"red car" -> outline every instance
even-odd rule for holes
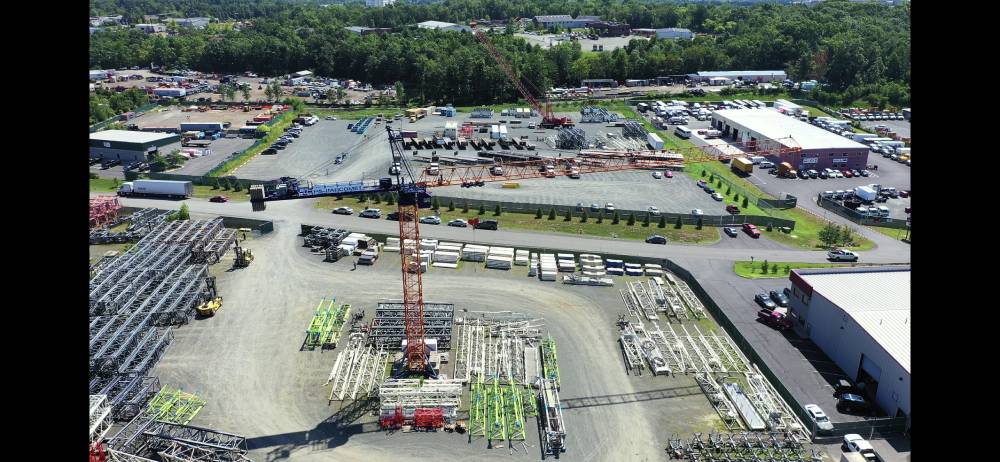
[[[725,209],[728,213],[733,214],[739,214],[740,212],[739,208],[735,205],[731,204],[727,205]]]
[[[848,169],[844,169],[841,173],[843,174],[845,178],[849,178],[853,177],[853,173],[852,171]]]
[[[753,238],[760,238],[760,232],[754,224],[746,223],[742,225],[742,230]]]
[[[899,195],[902,199],[903,198],[909,197],[910,193],[910,191],[908,190],[901,190],[903,191],[899,191]]]
[[[758,312],[757,316],[760,321],[769,326],[779,330],[784,330],[791,327],[791,321],[785,314],[775,311],[765,310],[767,309],[762,309]]]
[[[209,199],[210,202],[223,203],[228,202],[228,199],[229,200],[227,196],[219,195],[218,196],[214,196]]]
[[[666,178],[673,178],[673,176],[672,172],[668,170],[667,172],[666,170],[664,174]]]

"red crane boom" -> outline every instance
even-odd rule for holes
[[[470,24],[478,41],[482,44],[497,63],[515,87],[534,109],[543,116],[542,127],[549,128],[564,126],[573,126],[572,120],[567,117],[556,117],[552,109],[552,104],[546,99],[544,108],[531,94],[518,77],[486,34],[479,30],[476,23],[472,22]]]

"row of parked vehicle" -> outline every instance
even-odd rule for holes
[[[283,149],[300,137],[304,127],[298,123],[294,123],[292,126],[286,127],[284,134],[269,147],[261,153],[265,155],[272,155],[277,154],[278,150]]]
[[[499,221],[490,219],[480,220],[475,220],[470,224],[476,229],[497,230],[499,227]],[[381,209],[373,208],[366,208],[357,215],[362,218],[379,219],[383,216]],[[422,224],[439,225],[443,222],[439,216],[434,215],[421,217],[418,222]],[[446,226],[460,227],[464,228],[470,225],[469,221],[462,219],[454,219],[448,222]],[[352,207],[338,207],[331,213],[343,215],[351,215],[355,212]],[[399,221],[399,212],[391,212],[386,215],[386,220]]]
[[[822,179],[841,178],[864,177],[869,177],[871,173],[868,169],[861,170],[855,169],[843,169],[825,168],[820,170],[811,169],[799,172],[799,177],[803,179]]]
[[[904,120],[903,112],[890,112],[886,111],[864,112],[862,110],[855,108],[850,108],[839,111],[841,115],[849,119],[859,121],[871,121],[894,120]]]

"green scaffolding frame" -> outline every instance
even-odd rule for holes
[[[550,334],[541,342],[541,347],[544,379],[555,380],[557,390],[560,386],[560,377],[557,359],[557,353],[555,341]]]
[[[486,400],[489,407],[487,417],[487,436],[490,441],[503,441],[507,439],[507,425],[505,400],[498,379],[494,377],[492,385],[486,390],[488,391]]]
[[[324,347],[335,347],[340,338],[341,331],[346,321],[351,309],[351,304],[343,304],[338,306],[331,316],[327,317],[327,321],[324,325],[324,329],[321,333],[322,339],[320,344]]]
[[[183,392],[180,388],[174,389],[164,385],[159,392],[151,399],[146,408],[146,414],[158,420],[184,425],[188,424],[207,403],[207,401],[191,393]]]
[[[470,435],[486,437],[487,419],[487,395],[482,379],[481,374],[476,381],[471,384],[470,426]]]
[[[523,441],[526,439],[523,406],[521,398],[521,393],[517,386],[511,381],[508,386],[504,389],[506,393],[505,401],[508,406],[505,415],[506,415],[507,431],[509,439]]]

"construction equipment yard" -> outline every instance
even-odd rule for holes
[[[339,353],[349,348],[349,320],[335,349],[301,349],[319,299],[336,297],[336,304],[351,304],[347,320],[364,310],[363,322],[370,322],[379,301],[399,298],[399,255],[386,251],[374,265],[353,267],[348,258],[331,264],[304,248],[296,226],[286,224],[250,242],[259,263],[238,271],[229,271],[226,259],[211,268],[219,294],[225,297],[225,308],[212,318],[199,320],[174,331],[174,341],[152,372],[165,384],[181,384],[209,403],[198,413],[195,424],[243,435],[253,460],[399,459],[456,459],[494,456],[535,458],[542,455],[536,418],[523,415],[526,437],[522,440],[445,432],[383,432],[376,414],[378,399],[331,400],[331,385],[325,385]],[[558,345],[559,396],[565,421],[567,454],[573,460],[663,460],[670,436],[725,430],[726,426],[700,388],[695,373],[630,375],[624,360],[616,322],[626,310],[620,290],[629,288],[620,281],[617,287],[585,287],[541,282],[527,276],[527,267],[516,266],[510,271],[491,270],[470,261],[455,270],[434,269],[424,283],[427,301],[454,304],[454,318],[475,319],[483,315],[474,312],[518,312],[535,321]],[[457,324],[449,360],[440,370],[451,380],[464,357],[462,334],[469,326]],[[463,387],[457,416],[472,429],[470,384]],[[692,319],[672,326],[717,331],[713,322]],[[396,347],[388,355],[399,355]]]

